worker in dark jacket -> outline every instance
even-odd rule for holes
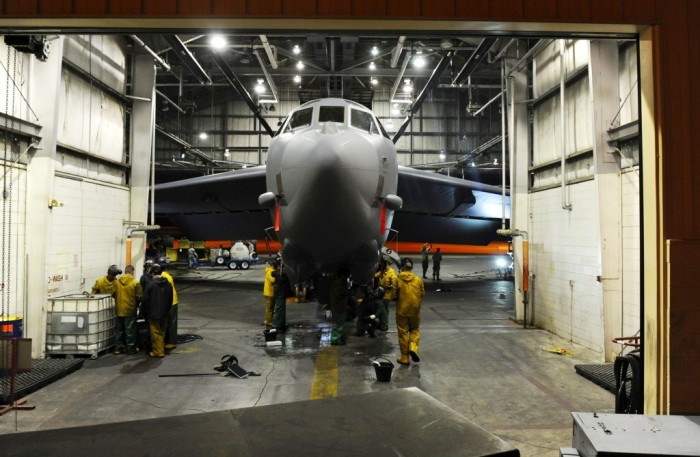
[[[277,332],[283,332],[287,330],[286,317],[286,301],[291,291],[291,285],[288,277],[282,268],[281,264],[279,264],[278,268],[271,273],[274,280],[273,286],[274,290],[274,307],[272,321],[272,328],[276,329]]]
[[[173,301],[173,289],[169,281],[161,276],[162,270],[160,264],[154,264],[151,268],[150,273],[152,277],[152,281],[148,284],[143,296],[142,302],[143,312],[148,321],[151,339],[152,351],[148,353],[150,357],[156,357],[161,358],[165,356],[164,343],[164,338],[168,323],[168,317]]]

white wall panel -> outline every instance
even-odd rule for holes
[[[30,112],[31,102],[28,92],[28,79],[31,77],[29,61],[34,56],[19,52],[7,46],[0,40],[0,61],[6,68],[8,64],[8,52],[9,54],[9,68],[0,69],[0,85],[3,89],[3,96],[0,97],[0,112],[7,113],[16,118],[35,123],[39,122],[34,114]]]
[[[566,134],[567,142],[566,150],[568,155],[573,153],[591,149],[593,147],[591,106],[589,94],[589,81],[588,77],[584,77],[567,86],[565,95],[566,117],[566,126],[567,130]]]
[[[622,230],[623,258],[622,265],[623,277],[622,286],[623,290],[622,295],[623,304],[622,309],[622,336],[631,336],[640,331],[641,319],[641,292],[641,255],[640,251],[641,243],[639,177],[639,172],[637,168],[625,170],[621,175],[622,189]]]
[[[0,314],[7,315],[17,315],[26,319],[24,309],[25,296],[26,238],[26,225],[25,221],[27,181],[25,167],[9,166],[6,170],[4,177],[0,175],[0,188],[7,189],[8,197],[1,200],[0,211],[0,220],[2,220],[2,236],[0,236],[0,249],[2,266],[0,280]],[[36,265],[32,265],[30,260],[30,265],[38,271],[43,271]]]
[[[637,44],[629,45],[623,47],[620,54],[619,77],[619,86],[621,109],[616,124],[623,125],[638,120],[639,116],[638,92],[639,90],[638,79]]]
[[[537,165],[559,159],[561,156],[560,123],[559,108],[560,105],[558,97],[551,97],[538,105],[533,114],[533,165]]]
[[[122,37],[114,35],[67,35],[64,41],[64,58],[73,63],[120,93],[125,93],[126,79],[126,46]]]
[[[530,205],[533,216],[530,229],[530,272],[535,275],[533,300],[535,324],[558,335],[569,338],[575,342],[602,353],[603,349],[603,310],[602,287],[597,278],[601,270],[599,225],[597,206],[597,187],[594,180],[570,186],[572,209],[568,211],[561,208],[561,192],[559,188],[531,194]]]
[[[64,202],[64,206],[52,209],[51,226],[48,230],[50,245],[46,271],[50,277],[63,277],[63,281],[57,281],[49,287],[49,296],[53,297],[90,290],[96,279],[105,275],[110,264],[117,264],[122,270],[124,266],[126,230],[122,221],[129,220],[129,192],[127,188],[107,185],[93,181],[56,177],[55,184],[56,198]]]
[[[114,99],[75,75],[65,68],[62,72],[62,91],[59,111],[58,142],[72,148],[92,154],[116,162],[122,162],[124,150],[124,123],[125,115],[124,108]]]

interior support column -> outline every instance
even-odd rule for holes
[[[132,74],[134,102],[132,108],[129,145],[131,165],[130,190],[130,220],[144,224],[154,224],[148,218],[149,186],[151,175],[151,159],[154,148],[155,116],[156,97],[155,88],[156,69],[152,57],[148,55],[138,55],[133,58]],[[145,260],[146,232],[136,231],[131,233],[132,245],[132,263],[136,267],[137,275],[141,270]]]
[[[28,93],[32,94],[32,108],[36,114],[42,127],[41,134],[42,140],[27,164],[26,238],[28,240],[26,249],[28,261],[27,290],[28,315],[26,316],[25,337],[32,339],[32,358],[43,358],[45,351],[46,317],[48,286],[46,266],[49,249],[50,234],[46,229],[51,227],[51,212],[48,203],[54,192],[54,175],[60,100],[60,96],[63,92],[61,82],[64,37],[59,35],[51,44],[51,52],[45,62],[40,62],[31,57]]]
[[[612,338],[622,336],[622,280],[621,193],[620,170],[617,159],[607,141],[607,132],[612,126],[620,107],[618,57],[618,44],[612,40],[594,40],[590,42],[589,83],[591,105],[593,145],[598,198],[600,235],[600,250],[601,268],[599,280],[602,286],[603,302],[603,342],[605,361],[613,361],[620,346],[612,342]]]

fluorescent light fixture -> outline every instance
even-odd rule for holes
[[[296,83],[300,83],[301,81],[301,76],[299,75],[295,75],[293,79],[294,82]]]
[[[413,91],[413,87],[410,79],[406,79],[405,78],[403,87],[402,89],[404,93],[410,93]]]
[[[416,68],[421,68],[425,67],[426,63],[425,59],[422,54],[422,50],[418,50],[412,60],[413,62],[413,66]]]
[[[370,62],[369,67],[370,70],[374,70],[376,69],[376,65],[375,62]]]
[[[199,138],[203,140],[204,140],[208,138],[208,134],[205,132],[200,132],[199,134]]]
[[[446,155],[444,151],[441,151],[439,155],[440,160],[444,160],[446,157]]]
[[[265,88],[263,79],[258,79],[257,83],[254,89],[256,93],[261,94],[265,92],[266,92],[266,86]]]
[[[377,56],[379,52],[377,46],[373,46],[371,50],[371,54],[374,56]]]
[[[305,67],[304,66],[303,62],[299,61],[296,66],[297,69],[301,70]]]
[[[227,149],[229,148],[225,149],[224,154],[225,157],[229,157],[230,155],[229,149]]]
[[[295,55],[299,55],[301,52],[301,50],[298,44],[295,44],[293,48],[293,52]]]
[[[223,50],[226,46],[227,48],[228,43],[225,37],[221,35],[212,35],[209,41],[209,45],[214,49],[218,51]]]
[[[372,77],[370,80],[370,82],[372,85],[376,85],[378,84],[378,80],[376,78]]]

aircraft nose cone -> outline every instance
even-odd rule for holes
[[[287,151],[294,153],[287,158],[283,179],[287,201],[286,216],[296,232],[287,234],[307,250],[317,249],[328,253],[330,246],[354,249],[378,232],[379,223],[372,211],[378,180],[378,159],[376,151],[364,137],[346,131],[338,132],[336,127],[327,127],[308,139],[298,138],[300,146]]]

